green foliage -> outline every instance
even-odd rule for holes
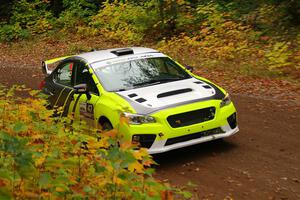
[[[109,3],[109,1],[103,2],[103,7],[97,15],[93,16],[90,25],[92,28],[97,29],[96,33],[100,34],[108,38],[112,39],[121,40],[126,42],[131,41],[140,41],[142,40],[146,30],[150,28],[153,23],[151,17],[143,5],[137,5],[133,3],[128,2],[126,3],[114,1],[113,3]]]
[[[206,6],[202,5],[197,8],[198,16],[201,19],[199,25],[200,29],[195,36],[190,36],[183,34],[178,37],[175,37],[170,40],[165,40],[160,43],[160,50],[161,50],[177,58],[183,57],[180,55],[191,55],[189,56],[185,56],[185,60],[181,60],[181,62],[192,65],[197,66],[213,67],[217,66],[226,68],[230,65],[230,69],[239,70],[238,67],[252,64],[256,66],[259,64],[256,60],[264,56],[264,52],[257,48],[257,44],[256,39],[260,33],[253,31],[250,27],[234,21],[230,17],[230,13],[221,12],[216,5],[209,3]]]
[[[112,1],[114,2],[107,1],[102,4],[102,8],[97,15],[93,16],[91,21],[88,27],[81,29],[80,33],[89,33],[92,35],[102,35],[109,39],[120,40],[124,42],[139,42],[146,38],[153,40],[153,38],[159,38],[166,34],[172,34],[183,31],[188,30],[194,22],[194,16],[192,15],[193,9],[187,1],[183,0],[171,1],[172,0],[165,1],[149,0],[151,1],[139,2],[139,3],[132,1]]]
[[[292,73],[296,70],[296,75],[299,70],[299,47],[298,40],[300,20],[299,15],[300,6],[299,1],[290,0],[284,1],[266,0],[268,1],[214,0],[193,1],[189,0],[145,0],[141,1],[127,0],[102,1],[92,0],[56,0],[52,1],[46,0],[21,0],[8,4],[12,7],[8,21],[0,25],[0,41],[7,41],[23,39],[35,34],[42,34],[47,33],[49,37],[67,38],[71,35],[82,38],[100,37],[110,42],[129,45],[138,44],[157,46],[163,51],[170,54],[184,63],[197,66],[220,67],[235,71],[244,72],[257,75],[272,72],[280,74]],[[71,44],[69,48],[72,53],[91,48],[86,48],[82,45]]]
[[[63,4],[64,10],[60,15],[58,19],[58,26],[71,30],[71,28],[76,28],[84,25],[89,21],[89,17],[97,13],[97,9],[96,5],[87,0],[76,0],[72,1],[68,0],[63,0]]]
[[[165,1],[159,0],[153,0],[148,2],[148,8],[152,9],[156,11],[155,16],[155,20],[156,22],[154,27],[157,31],[157,33],[161,33],[168,36],[173,35],[180,32],[192,32],[194,27],[195,19],[196,19],[194,15],[195,11],[194,7],[186,0],[163,0]]]
[[[20,0],[15,3],[13,8],[12,11],[11,23],[14,25],[18,24],[19,25],[20,25],[22,29],[27,29],[34,34],[36,33],[40,34],[52,29],[52,21],[53,17],[51,12],[48,11],[49,3],[50,5],[49,1],[41,0],[27,1],[29,0]]]
[[[199,25],[199,29],[198,33],[191,36],[186,34],[182,34],[169,40],[162,40],[159,44],[160,50],[178,59],[183,63],[195,66],[203,67],[217,67],[236,72],[259,75],[269,74],[269,72],[282,73],[290,73],[298,69],[299,63],[299,50],[297,42],[281,42],[276,38],[272,38],[268,36],[264,36],[262,32],[258,31],[249,25],[246,25],[233,19],[235,18],[234,13],[225,11],[226,6],[220,7],[217,3],[209,2],[210,3],[198,5],[197,9]],[[261,24],[270,24],[275,23],[278,19],[269,19],[261,15],[261,20],[270,20]],[[273,7],[268,7],[268,11],[261,11],[267,13],[273,12]],[[287,71],[287,68],[292,69]]]
[[[10,41],[22,38],[27,38],[30,34],[28,30],[26,29],[22,29],[18,22],[17,24],[11,25],[5,24],[0,27],[0,41]]]
[[[292,64],[293,63],[289,62],[289,59],[292,54],[291,50],[290,52],[289,49],[290,43],[286,42],[276,42],[272,47],[269,52],[267,52],[265,56],[269,61],[269,70],[277,69],[279,68],[288,66]]]
[[[131,144],[122,140],[121,136],[114,130],[107,132],[86,129],[84,123],[79,121],[73,121],[71,117],[62,119],[52,117],[53,111],[44,109],[45,100],[39,98],[37,92],[30,92],[34,97],[26,99],[14,96],[14,90],[25,92],[26,88],[17,86],[10,89],[0,88],[0,199],[96,199],[100,198],[105,199],[161,199],[163,195],[172,191],[183,197],[189,197],[189,193],[174,189],[155,180],[152,176],[153,170],[150,166],[155,164],[145,149],[135,150]]]
[[[289,16],[285,14],[286,9],[284,4],[274,5],[267,4],[263,4],[251,11],[242,17],[243,20],[250,25],[251,25],[257,30],[264,30],[262,31],[267,32],[274,31],[275,32],[283,29],[285,25],[287,25],[289,20]]]
[[[214,2],[210,2],[206,4],[200,5],[197,7],[197,11],[198,17],[204,26],[208,26],[211,28],[221,28],[220,26],[224,21],[225,23],[226,19],[227,13],[221,11],[219,8],[218,4],[212,3]]]

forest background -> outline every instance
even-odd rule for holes
[[[136,45],[156,48],[170,55],[184,64],[202,68],[209,68],[225,70],[230,73],[283,78],[293,82],[298,82],[300,75],[300,1],[294,0],[169,0],[146,0],[138,1],[134,0],[112,1],[90,0],[22,0],[15,1],[1,0],[0,9],[0,40],[4,43],[9,43],[26,39],[28,41],[45,41],[45,39],[63,43],[69,40],[69,45],[63,53],[77,53],[83,51],[88,51],[94,48],[102,48],[107,41],[117,46],[131,46]],[[82,41],[78,44],[74,41]]]

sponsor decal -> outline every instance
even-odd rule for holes
[[[93,104],[82,102],[84,103],[80,103],[80,115],[85,118],[92,119],[94,119],[94,108]]]

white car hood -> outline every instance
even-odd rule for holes
[[[194,102],[201,101],[213,98],[216,96],[220,96],[220,92],[215,86],[199,80],[195,78],[190,78],[183,80],[170,82],[148,86],[124,91],[118,92],[117,93],[131,104],[131,106],[135,109],[137,113],[142,114],[149,114],[165,108],[173,107]]]

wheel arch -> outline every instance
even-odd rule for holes
[[[98,120],[98,123],[101,125],[103,125],[104,122],[109,122],[113,128],[113,125],[111,121],[105,116],[100,116]]]

